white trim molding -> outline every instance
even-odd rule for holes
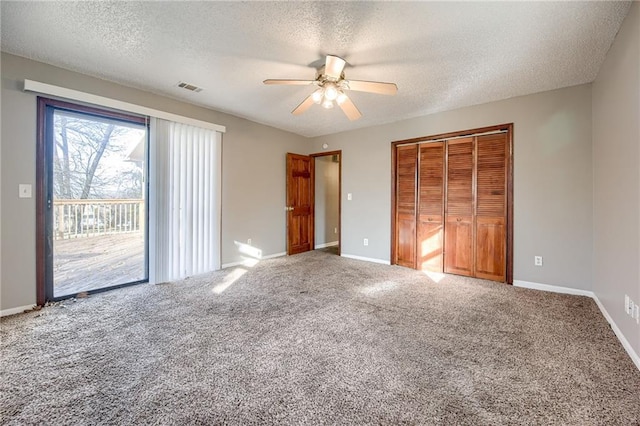
[[[365,257],[356,255],[342,253],[341,256],[346,258],[364,261],[381,264],[388,265],[390,265],[390,261],[381,259]]]
[[[315,249],[318,249],[330,247],[336,246],[340,243],[337,241],[332,241],[334,242],[323,243],[315,245]]]
[[[33,304],[31,305],[27,305],[19,307],[12,308],[0,311],[0,317],[8,316],[23,313],[26,311],[30,311],[37,306]]]
[[[630,357],[635,366],[640,370],[640,356],[636,353],[631,345],[598,298],[592,291],[549,285],[517,280],[513,280],[514,287],[519,287],[537,290],[559,293],[584,296],[592,298],[611,327],[614,333]]]
[[[227,131],[225,127],[220,125],[179,115],[142,106],[118,100],[75,90],[48,84],[31,80],[25,79],[23,90],[91,104],[134,113],[195,126],[223,133]]]
[[[251,266],[262,260],[265,260],[280,257],[286,256],[288,254],[285,252],[281,252],[273,254],[270,255],[262,256],[258,259],[254,258],[247,258],[241,261],[232,262],[228,263],[222,264],[221,269],[224,269],[237,266]]]
[[[613,331],[618,338],[625,349],[638,369],[640,371],[640,357],[634,350],[631,345],[617,325],[607,311],[596,295],[594,293],[593,298],[605,318],[609,323]]]
[[[260,259],[263,260],[269,259],[286,256],[288,254],[285,252],[279,252],[281,253],[277,253],[269,255],[264,256]]]
[[[532,289],[565,294],[578,295],[590,297],[594,298],[594,293],[590,291],[579,289],[542,284],[532,282],[517,280],[513,280],[513,287],[519,287]]]

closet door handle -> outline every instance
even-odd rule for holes
[[[457,218],[457,220],[456,218],[457,222],[461,222],[462,220],[462,218]]]

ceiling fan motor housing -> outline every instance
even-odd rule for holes
[[[344,71],[340,73],[342,74],[337,78],[330,76],[325,73],[325,67],[324,65],[320,68],[319,68],[316,74],[316,81],[321,82],[319,83],[323,84],[328,81],[335,82],[343,81],[345,77]]]

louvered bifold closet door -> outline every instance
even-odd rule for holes
[[[444,250],[445,272],[462,275],[473,276],[473,240],[474,184],[473,180],[474,174],[474,138],[463,138],[447,142],[447,178],[445,212],[445,245]]]
[[[396,239],[396,245],[395,250],[396,256],[395,263],[399,265],[414,268],[416,263],[416,182],[417,160],[417,145],[410,145],[408,146],[398,146],[396,153]]]
[[[443,141],[434,143],[426,143],[419,146],[418,208],[417,233],[417,269],[435,272],[443,272],[444,202],[444,162],[445,146]]]
[[[478,136],[476,146],[477,154],[476,167],[476,179],[477,183],[476,196],[476,223],[475,272],[476,277],[499,281],[505,281],[506,275],[506,231],[507,209],[507,178],[508,162],[507,135],[503,133],[494,135]]]

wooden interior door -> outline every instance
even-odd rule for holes
[[[444,169],[445,147],[444,142],[419,144],[418,210],[417,229],[417,269],[426,271],[443,272],[444,204]]]
[[[445,209],[445,237],[444,272],[469,276],[473,276],[473,249],[474,233],[473,218],[474,184],[473,180],[474,174],[474,138],[462,138],[448,141],[446,158],[447,162],[447,179]]]
[[[416,267],[416,188],[417,156],[417,145],[409,145],[407,146],[398,146],[396,153],[396,181],[395,194],[396,203],[395,210],[396,214],[395,223],[395,230],[396,234],[395,239],[395,263],[399,265],[414,268]]]
[[[314,243],[314,165],[313,157],[289,153],[287,153],[287,162],[287,253],[291,255],[308,251],[313,249]]]
[[[476,148],[476,214],[475,273],[476,277],[499,281],[505,281],[506,275],[506,244],[507,192],[508,150],[507,135],[503,133],[477,137]]]

